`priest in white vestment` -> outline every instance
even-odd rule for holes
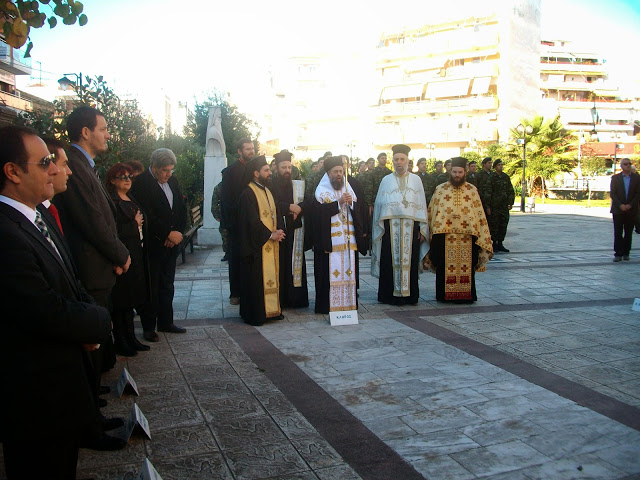
[[[428,234],[427,207],[422,182],[418,176],[407,171],[410,147],[403,145],[396,145],[392,148],[394,173],[383,178],[376,197],[373,216],[371,274],[379,280],[378,301],[387,304],[396,305],[417,304],[419,298],[418,275],[422,268],[424,258],[428,251]]]

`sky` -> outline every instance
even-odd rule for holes
[[[443,2],[432,0],[327,0],[321,2],[304,2],[289,0],[226,2],[199,0],[180,2],[165,0],[84,0],[85,12],[90,20],[85,27],[59,25],[51,31],[48,27],[31,30],[33,77],[19,77],[18,88],[39,81],[41,67],[43,83],[55,84],[62,74],[71,72],[103,76],[119,95],[127,93],[141,98],[161,90],[173,99],[192,103],[195,98],[202,99],[213,89],[229,92],[232,100],[247,114],[263,97],[269,66],[294,55],[324,53],[342,55],[353,52],[372,56],[382,32],[438,20],[445,13],[439,9]],[[640,73],[629,68],[640,45],[640,0],[541,0],[543,38],[576,40],[596,45],[621,78],[638,80]],[[448,4],[471,14],[482,2],[475,0],[453,0]],[[484,0],[507,3],[515,0]]]

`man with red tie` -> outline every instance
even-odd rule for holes
[[[51,138],[44,138],[45,143],[51,154],[55,155],[54,160],[53,161],[58,169],[58,173],[54,176],[52,181],[53,185],[53,190],[54,196],[67,190],[67,181],[72,172],[68,165],[69,161],[64,149],[64,145],[59,140]],[[42,203],[42,204],[54,218],[62,234],[64,234],[60,220],[59,212],[54,204],[49,199]]]

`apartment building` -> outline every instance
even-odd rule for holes
[[[379,81],[379,99],[375,107],[375,141],[377,149],[388,149],[393,144],[402,142],[411,146],[415,156],[446,158],[493,143],[508,140],[510,129],[515,127],[521,119],[538,113],[540,105],[539,74],[540,52],[540,0],[525,0],[489,6],[485,15],[464,16],[414,29],[382,34],[377,50],[376,70]]]

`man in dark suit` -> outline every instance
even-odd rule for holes
[[[110,137],[104,116],[97,110],[91,107],[83,106],[75,109],[67,119],[68,134],[72,144],[67,154],[70,168],[74,174],[69,178],[67,191],[55,197],[54,202],[59,211],[63,228],[79,270],[80,279],[91,296],[101,305],[109,308],[111,290],[115,284],[116,274],[126,272],[131,261],[127,249],[118,238],[115,220],[115,207],[100,180],[94,171],[95,166],[94,157],[107,151],[107,142]]]
[[[144,339],[156,343],[159,339],[155,330],[172,333],[183,333],[187,330],[174,324],[173,313],[174,282],[178,247],[182,241],[187,219],[185,202],[176,178],[172,176],[176,161],[174,153],[165,147],[152,152],[150,168],[136,177],[131,191],[144,212],[148,233],[145,242],[148,253],[151,298],[139,311],[144,332]]]
[[[128,270],[130,263],[129,252],[118,237],[116,224],[114,216],[115,208],[111,199],[94,170],[95,165],[94,158],[107,150],[107,142],[110,137],[104,115],[92,107],[82,106],[77,108],[67,117],[67,132],[72,143],[67,153],[69,169],[74,173],[68,180],[66,191],[55,196],[53,202],[58,211],[65,237],[68,243],[78,271],[78,278],[96,303],[110,310],[110,293],[115,283],[116,275]],[[112,339],[108,338],[99,349],[90,353],[94,381],[93,396],[99,403],[100,375],[111,368],[115,362],[115,353]],[[104,433],[96,431],[87,441],[90,448],[105,449],[121,448],[125,445],[104,444]]]
[[[640,198],[640,176],[631,172],[631,163],[629,158],[624,158],[620,161],[621,173],[613,175],[611,181],[610,193],[611,199],[611,212],[613,216],[614,230],[614,262],[618,262],[622,260],[628,261],[632,244],[632,238],[635,221],[638,215],[638,205]]]
[[[253,142],[247,138],[243,138],[238,141],[237,150],[239,156],[238,160],[230,165],[224,170],[222,179],[221,194],[222,223],[228,232],[228,245],[229,249],[228,257],[230,295],[230,305],[240,305],[241,277],[240,279],[241,258],[239,254],[238,219],[239,196],[247,185],[243,182],[246,165],[255,155],[255,148]]]
[[[5,468],[9,479],[28,478],[75,478],[80,434],[93,418],[91,391],[83,364],[85,351],[106,340],[110,334],[110,316],[106,309],[95,304],[76,279],[67,253],[54,242],[52,232],[57,229],[54,223],[47,223],[35,208],[53,195],[52,178],[59,172],[45,144],[33,130],[23,127],[0,128],[0,236],[3,273],[0,277],[0,297],[4,310],[0,340],[0,374],[6,389],[0,397],[0,437],[3,442]],[[34,458],[34,445],[41,445]]]

